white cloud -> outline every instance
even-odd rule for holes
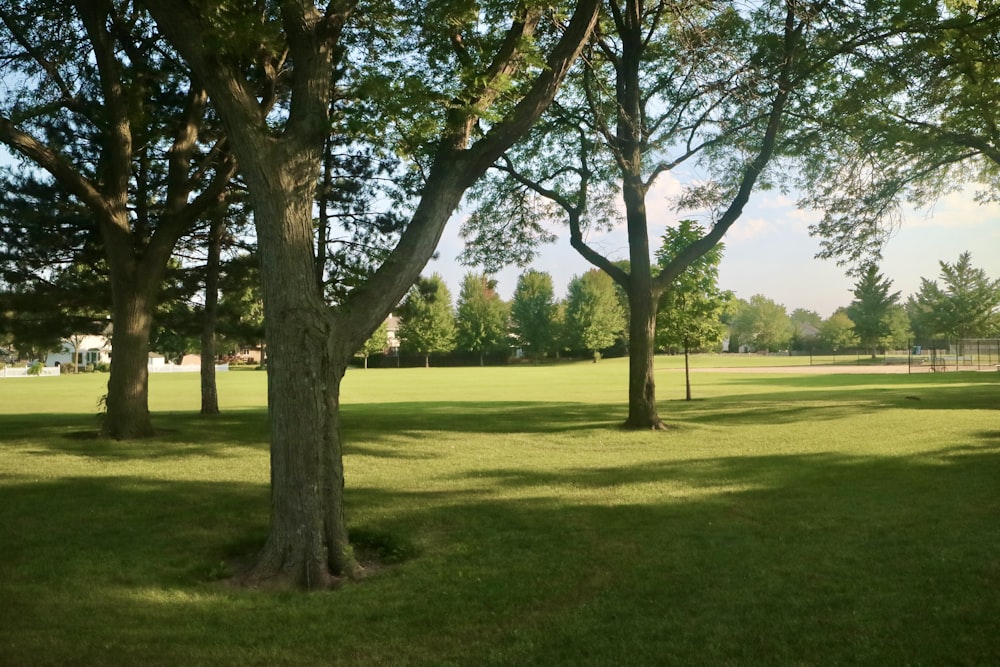
[[[778,225],[773,218],[766,218],[750,216],[741,216],[728,231],[725,237],[724,242],[728,244],[736,243],[764,237],[772,234],[778,231]]]
[[[904,225],[919,228],[944,228],[969,227],[984,224],[1000,224],[1000,204],[994,203],[981,204],[975,201],[973,191],[967,187],[965,190],[949,194],[926,207],[918,209],[908,205],[904,207]]]

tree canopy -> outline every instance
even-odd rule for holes
[[[442,277],[436,273],[427,278],[420,278],[411,289],[398,310],[400,321],[398,334],[401,340],[401,350],[424,354],[425,366],[429,366],[431,353],[447,352],[455,348],[455,319],[450,292]]]
[[[994,336],[1000,333],[1000,279],[990,279],[984,271],[973,266],[970,252],[964,252],[955,263],[940,262],[940,282],[922,277],[919,291],[910,300],[911,317],[920,336],[927,339],[942,337],[951,339]]]
[[[612,346],[624,331],[626,325],[625,314],[620,304],[614,283],[607,274],[596,269],[592,269],[580,276],[574,277],[569,283],[566,304],[566,330],[571,344],[577,348],[591,352],[596,362],[599,358],[602,351]]]
[[[514,335],[529,356],[539,358],[556,349],[558,340],[556,323],[557,311],[551,274],[530,269],[519,276],[511,305],[511,320]]]
[[[496,281],[483,274],[467,273],[463,280],[456,307],[455,318],[455,348],[478,353],[480,365],[484,365],[484,358],[487,353],[509,350],[508,338],[509,306],[500,297],[496,290]]]

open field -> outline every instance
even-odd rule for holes
[[[1000,664],[1000,373],[956,373],[907,375],[694,371],[694,402],[683,402],[683,378],[671,359],[658,359],[661,413],[675,428],[663,433],[624,432],[625,360],[547,366],[349,371],[344,388],[348,516],[359,550],[382,561],[366,581],[327,593],[300,594],[234,590],[224,582],[233,560],[250,554],[267,533],[268,473],[265,373],[248,371],[219,374],[223,416],[200,418],[197,375],[152,376],[151,401],[160,436],[149,442],[123,443],[94,438],[96,403],[107,375],[0,380],[0,665],[517,665]]]

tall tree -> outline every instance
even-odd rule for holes
[[[612,346],[623,333],[626,325],[626,317],[619,300],[614,283],[607,274],[596,269],[592,269],[580,276],[576,276],[570,281],[567,292],[565,323],[567,336],[576,349],[590,351],[595,362],[601,358],[601,351]]]
[[[220,293],[218,308],[217,332],[231,351],[236,348],[264,346],[264,315],[260,284],[260,275],[255,254],[243,253],[232,258],[222,266],[219,283]]]
[[[801,115],[839,56],[871,38],[882,26],[872,26],[862,4],[846,0],[806,6],[795,0],[757,4],[740,10],[727,3],[618,0],[607,3],[607,15],[575,78],[531,139],[496,164],[504,178],[488,185],[476,215],[470,216],[468,238],[492,239],[519,220],[501,248],[515,261],[529,255],[520,243],[540,240],[538,219],[561,214],[568,224],[571,245],[593,265],[607,272],[626,293],[629,301],[629,414],[625,425],[637,428],[662,428],[656,404],[653,359],[657,307],[662,292],[695,260],[716,245],[739,218],[752,193],[788,133],[786,118]],[[677,202],[678,208],[708,210],[713,224],[668,264],[653,271],[647,198],[659,179],[676,168],[700,161],[714,179],[695,183]],[[586,241],[587,228],[603,227],[616,215],[623,215],[628,241],[628,270]],[[622,198],[619,211],[608,205],[613,195]],[[489,255],[496,254],[496,246],[487,245]],[[489,267],[490,257],[476,256]]]
[[[147,352],[157,293],[176,241],[205,213],[220,202],[236,164],[219,151],[217,137],[206,136],[206,95],[157,39],[151,20],[129,3],[52,0],[39,7],[13,2],[0,2],[1,59],[5,81],[13,88],[0,109],[0,140],[86,208],[89,223],[98,231],[111,284],[114,350],[107,394],[103,434],[117,438],[148,437],[153,431],[148,408]]]
[[[537,270],[528,270],[519,276],[511,304],[511,319],[513,331],[521,345],[529,356],[539,359],[556,349],[558,338],[556,328],[557,309],[551,275]]]
[[[869,350],[873,359],[881,342],[891,334],[890,319],[893,306],[897,304],[900,295],[899,291],[891,292],[892,281],[879,273],[877,267],[873,264],[867,267],[857,281],[853,290],[854,299],[845,312],[854,324],[854,329],[861,345]]]
[[[783,348],[790,342],[793,331],[790,318],[787,314],[785,307],[762,295],[753,295],[748,301],[740,301],[731,328],[732,337],[738,346],[746,346],[756,351],[771,351]]]
[[[955,263],[939,262],[941,270],[940,283],[922,277],[919,292],[910,298],[913,303],[911,313],[915,320],[915,328],[927,337],[943,337],[951,339],[994,336],[1000,331],[1000,279],[990,279],[984,271],[972,266],[970,252],[963,252]]]
[[[718,270],[722,257],[723,247],[720,243],[697,259],[667,287],[660,298],[657,320],[657,341],[660,346],[682,349],[685,359],[685,400],[692,400],[689,361],[690,350],[720,342],[725,335],[725,327],[720,319],[727,302],[727,294],[718,288]],[[703,229],[693,220],[681,220],[676,227],[668,227],[656,256],[659,266],[669,265],[677,254],[703,235]]]
[[[461,286],[455,313],[455,344],[457,349],[478,353],[481,367],[485,361],[485,354],[508,350],[509,308],[496,291],[496,281],[483,274],[466,273]]]
[[[442,277],[436,273],[428,278],[420,278],[411,289],[398,311],[400,322],[398,334],[401,340],[401,349],[418,353],[424,355],[425,367],[430,367],[430,354],[448,352],[454,349],[455,335],[455,320],[450,292]]]
[[[542,113],[590,34],[597,17],[597,0],[580,0],[552,16],[542,5],[495,2],[481,12],[450,3],[407,2],[401,5],[338,0],[321,6],[301,0],[280,0],[251,4],[202,5],[182,0],[144,1],[163,31],[205,84],[226,126],[253,202],[260,254],[269,356],[269,407],[271,415],[272,512],[269,538],[250,574],[250,580],[277,578],[310,588],[329,586],[339,576],[356,577],[361,571],[351,549],[344,514],[339,402],[340,384],[349,359],[401,299],[433,253],[444,226],[466,190]],[[362,66],[383,74],[368,90],[373,97],[361,100],[358,88],[345,90],[343,99],[385,103],[388,117],[399,118],[415,154],[419,196],[412,215],[385,260],[330,309],[317,284],[312,213],[325,138],[330,132],[331,74],[336,68],[358,69]],[[258,100],[278,78],[290,84],[281,114],[262,114]]]

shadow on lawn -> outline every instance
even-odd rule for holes
[[[379,488],[347,488],[351,524],[420,545],[420,552],[400,569],[330,595],[238,593],[209,584],[220,561],[258,546],[266,530],[268,495],[264,485],[101,477],[0,485],[0,568],[5,586],[0,613],[0,645],[11,664],[28,664],[45,655],[54,664],[330,664],[434,664],[659,664],[667,656],[677,664],[996,664],[1000,657],[998,500],[994,489],[1000,472],[996,433],[983,432],[983,446],[892,458],[780,455],[586,469],[478,471],[492,479],[496,492],[456,481],[426,492]],[[552,493],[572,486],[575,495]]]
[[[934,409],[996,409],[1000,404],[996,382],[982,382],[976,386],[930,386],[902,383],[887,389],[883,384],[885,377],[846,376],[837,379],[837,388],[809,377],[756,378],[745,382],[800,390],[761,392],[745,395],[728,395],[690,402],[674,400],[661,402],[660,416],[672,426],[707,424],[728,426],[788,424],[834,420],[888,408],[921,410]],[[557,434],[578,431],[621,428],[627,408],[623,403],[517,402],[476,402],[423,402],[343,405],[342,411],[345,452],[395,458],[421,458],[429,455],[407,449],[406,440],[425,439],[428,432]],[[266,451],[269,439],[268,415],[264,409],[243,409],[209,417],[191,413],[161,413],[153,416],[159,435],[149,440],[123,442],[98,438],[95,418],[84,415],[42,415],[0,416],[0,425],[9,441],[29,441],[32,453],[45,455],[52,452],[111,460],[184,458],[189,456],[230,457],[234,446]]]
[[[1000,409],[1000,376],[995,373],[962,372],[953,373],[901,375],[788,375],[764,377],[733,377],[726,379],[729,385],[770,388],[774,391],[751,395],[767,400],[796,401],[827,398],[842,399],[846,396],[872,397],[894,406],[918,409]]]

